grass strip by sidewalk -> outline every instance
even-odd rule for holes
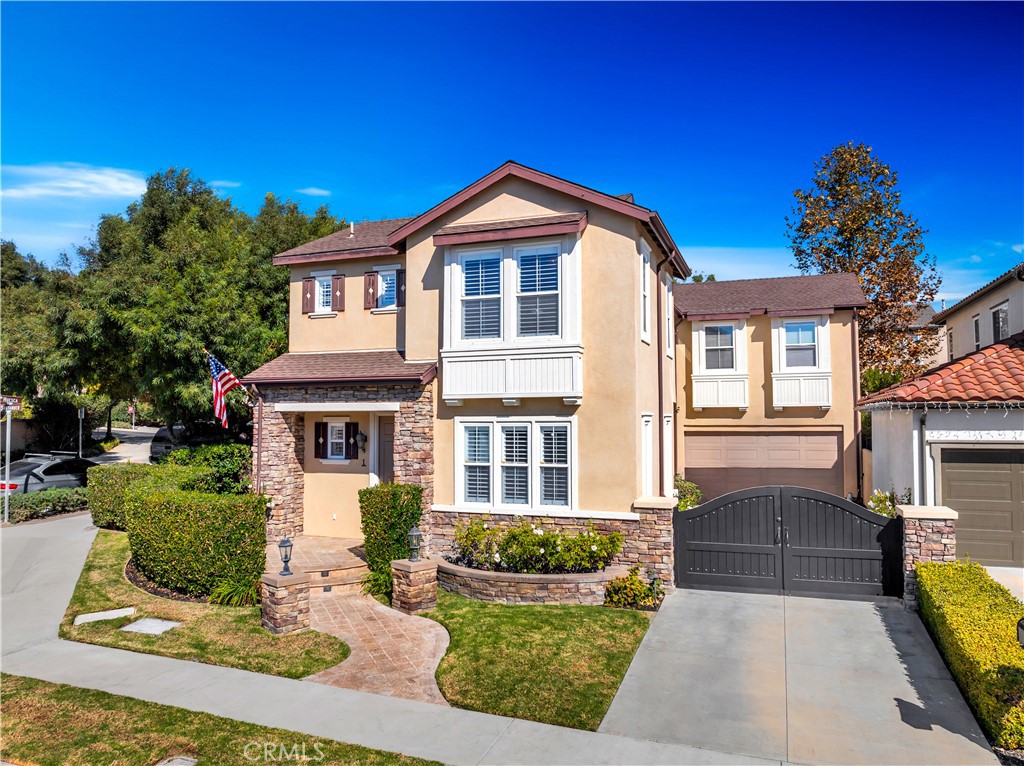
[[[173,601],[152,595],[132,585],[124,578],[124,567],[130,556],[126,533],[100,529],[89,553],[60,629],[61,637],[72,640],[292,678],[301,678],[342,662],[349,654],[349,647],[337,637],[314,631],[276,637],[261,627],[260,607],[231,607],[200,603]],[[122,626],[141,617],[151,617],[182,622],[180,626],[160,635],[149,635],[118,630]],[[136,614],[130,617],[73,626],[74,617],[81,614],[120,608],[136,607]]]
[[[597,730],[650,623],[650,613],[593,606],[509,605],[483,602],[439,590],[437,608],[423,615],[436,620],[449,631],[451,644],[436,673],[439,688],[452,705],[461,708],[587,730]]]
[[[5,674],[0,679],[2,694],[0,758],[16,763],[30,763],[45,766],[146,766],[175,755],[198,757],[200,766],[249,766],[253,763],[304,762],[326,765],[417,766],[432,762],[274,728],[270,728],[113,694]]]

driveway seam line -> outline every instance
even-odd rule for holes
[[[476,762],[477,766],[482,763],[487,756],[493,749],[495,746],[505,734],[509,728],[516,719],[509,718],[507,723],[501,730]]]

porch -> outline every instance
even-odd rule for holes
[[[341,538],[312,535],[300,535],[293,539],[292,558],[290,564],[290,569],[311,574],[310,589],[315,592],[330,588],[330,592],[357,593],[361,590],[362,577],[368,572],[361,538]],[[268,572],[279,572],[282,567],[279,548],[275,541],[267,544],[266,557],[266,567]]]

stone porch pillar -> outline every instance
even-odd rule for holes
[[[274,634],[287,634],[303,631],[310,627],[309,587],[310,581],[309,573],[296,572],[287,576],[267,572],[262,575],[262,626]]]
[[[406,614],[414,615],[433,609],[437,602],[437,561],[423,560],[414,562],[408,559],[392,561],[393,586],[392,601],[393,608]]]
[[[904,589],[903,597],[906,608],[914,611],[918,610],[918,587],[915,568],[916,562],[943,562],[956,560],[956,537],[955,522],[959,515],[956,511],[944,506],[897,505],[897,511],[902,521],[903,541]]]
[[[641,497],[634,501],[632,510],[640,515],[637,548],[639,552],[638,560],[641,566],[656,574],[661,581],[666,594],[674,590],[674,559],[673,516],[676,511],[677,499],[665,497]]]

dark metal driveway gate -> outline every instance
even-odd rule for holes
[[[858,596],[898,595],[902,588],[901,542],[898,521],[874,513],[842,498],[808,488],[774,486],[749,489],[728,494],[675,516],[676,584],[683,587],[794,593],[813,593]]]

